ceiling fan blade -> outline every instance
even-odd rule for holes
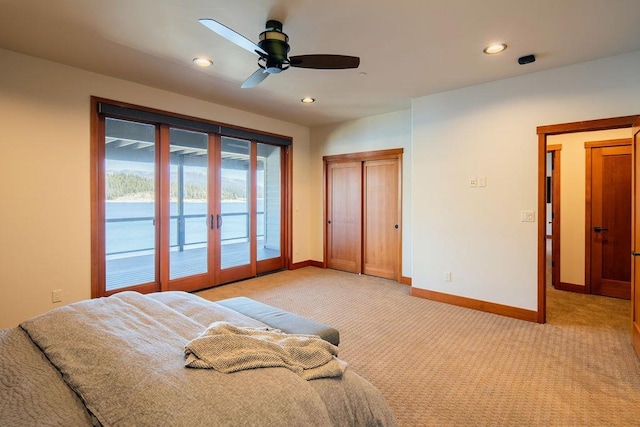
[[[305,55],[293,56],[289,58],[290,66],[302,68],[321,69],[343,69],[358,68],[360,61],[359,57],[339,55],[323,54],[317,54],[315,55]]]
[[[224,25],[212,19],[199,19],[199,22],[219,35],[248,51],[258,55],[262,54],[267,55],[265,51],[257,45],[238,33]]]
[[[257,69],[250,77],[245,80],[241,87],[244,88],[251,88],[257,86],[269,76],[268,72],[261,68]]]

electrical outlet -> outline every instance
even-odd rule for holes
[[[476,177],[470,177],[468,182],[470,187],[477,187],[478,185],[478,181]]]
[[[52,290],[52,303],[57,303],[62,301],[62,289]]]
[[[444,281],[449,282],[451,282],[451,272],[447,271],[446,270],[443,274],[443,277]]]

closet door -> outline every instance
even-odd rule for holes
[[[399,167],[397,159],[364,161],[363,216],[363,261],[362,272],[365,274],[397,280],[398,276],[399,252],[399,210],[398,206],[399,192]]]
[[[401,192],[402,149],[385,150],[329,156],[323,158],[325,165],[325,199],[326,213],[325,236],[325,263],[326,267],[355,273],[359,273],[401,281],[402,260],[401,253]]]
[[[361,212],[362,176],[362,162],[344,162],[328,163],[326,168],[327,200],[326,245],[327,267],[334,269],[357,273],[361,273],[362,216]]]

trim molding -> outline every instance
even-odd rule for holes
[[[319,261],[310,260],[310,266],[320,268],[326,268],[325,264],[323,262]]]
[[[410,294],[417,297],[467,308],[485,312],[504,316],[526,321],[542,323],[538,319],[538,313],[534,311],[479,300],[428,290],[411,287]]]
[[[556,289],[560,290],[565,291],[583,294],[589,293],[586,286],[582,285],[575,284],[563,282],[559,282],[559,284]]]
[[[539,135],[554,135],[566,133],[593,131],[632,127],[634,122],[638,119],[638,115],[633,115],[604,119],[600,119],[551,125],[542,126],[538,126],[536,130]]]
[[[343,162],[375,160],[392,159],[399,158],[403,155],[404,148],[398,148],[396,149],[390,149],[373,151],[342,154],[323,156],[323,162]]]
[[[627,146],[632,146],[632,138],[624,138],[622,139],[609,140],[595,141],[588,141],[584,143],[584,148],[600,148],[604,147]]]
[[[290,270],[294,270],[307,267],[311,267],[324,268],[324,266],[322,262],[310,260],[299,262],[290,264],[288,269]]]
[[[323,263],[324,262],[311,260],[307,260],[301,262],[293,263],[289,266],[288,270],[294,270],[307,267],[313,267],[322,268],[322,269],[326,268]],[[411,286],[412,284],[412,277],[401,276],[400,284]]]

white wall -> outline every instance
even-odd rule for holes
[[[537,224],[520,222],[521,210],[537,210],[537,126],[603,118],[640,114],[640,50],[633,53],[419,98],[413,100],[413,286],[445,293],[537,311]],[[474,177],[487,177],[487,186],[483,188],[469,188],[467,179]],[[445,282],[442,275],[446,271],[452,272],[452,282]],[[536,221],[544,219],[544,213],[536,212]]]
[[[546,141],[550,145],[561,145],[560,156],[560,194],[560,232],[561,238],[560,261],[560,282],[581,286],[585,286],[585,246],[586,166],[585,142],[627,138],[631,136],[629,129],[610,130],[593,132],[582,132],[549,136]]]
[[[90,297],[90,101],[91,95],[179,113],[293,137],[293,199],[298,209],[293,213],[294,263],[311,258],[308,181],[310,132],[307,128],[125,81],[96,74],[0,49],[0,181],[0,328],[13,326],[25,319],[60,305],[51,303],[51,290],[62,289],[63,304]]]
[[[411,196],[412,192],[411,175],[411,110],[406,110],[397,112],[369,117],[337,124],[313,128],[311,132],[311,175],[310,192],[313,196],[311,201],[313,214],[311,234],[312,240],[312,260],[323,260],[323,156],[399,148],[403,148],[403,171],[402,184],[403,190],[402,219],[403,231],[402,235],[403,245],[402,276],[411,277],[411,268],[412,262],[411,251],[412,241]]]

